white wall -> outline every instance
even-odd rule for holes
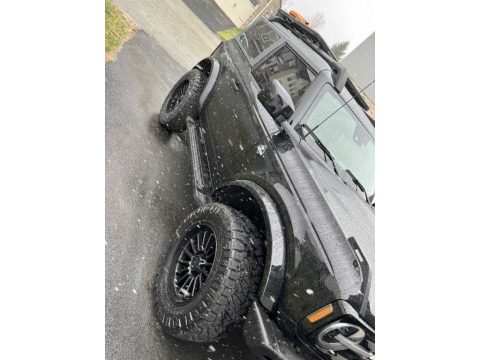
[[[285,0],[282,8],[285,10],[295,9],[304,15],[307,19],[319,12],[325,14],[326,23],[323,28],[314,30],[318,31],[330,46],[337,42],[346,41],[350,42],[347,54],[355,48],[373,32],[375,31],[374,16],[374,9],[373,0]]]
[[[375,33],[373,33],[364,41],[360,45],[354,49],[342,60],[342,64],[346,66],[349,74],[357,83],[360,87],[362,89],[368,86],[365,90],[365,94],[375,103],[375,83],[369,86],[370,83],[375,80]]]
[[[253,6],[249,0],[215,0],[216,3],[237,27],[240,27],[247,18],[251,15],[254,10]]]

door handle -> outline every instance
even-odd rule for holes
[[[240,90],[240,84],[238,80],[234,78],[230,80],[231,85],[235,92],[238,93]]]

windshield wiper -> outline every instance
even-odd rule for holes
[[[333,156],[326,146],[322,143],[320,139],[312,132],[308,125],[304,124],[302,124],[302,127],[306,128],[307,132],[312,136],[316,144],[322,149],[325,154],[331,161],[334,169],[336,174],[338,174],[338,170],[337,169],[335,160]]]
[[[369,197],[364,187],[354,174],[348,169],[345,170],[345,171],[352,179],[354,183],[365,195],[366,202],[370,205],[371,204],[370,201]]]
[[[303,137],[305,139],[308,134],[312,136],[316,144],[323,150],[325,154],[331,161],[336,174],[340,176],[336,166],[336,162],[333,156],[328,149],[315,134],[309,126],[305,124],[301,124],[307,131],[307,135]],[[361,182],[358,179],[349,169],[344,170],[352,179],[354,184],[364,193],[366,201],[371,206],[371,201],[369,196]]]

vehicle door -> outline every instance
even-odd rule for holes
[[[282,40],[281,36],[270,27],[267,22],[261,20],[244,32],[238,42],[232,41],[223,44],[214,55],[219,61],[221,66],[220,73],[209,101],[206,105],[202,118],[206,136],[206,144],[209,155],[209,165],[213,186],[225,180],[230,165],[243,163],[248,151],[257,144],[265,137],[265,133],[261,126],[258,112],[255,107],[258,89],[252,88],[251,65]],[[241,49],[242,43],[246,48]]]

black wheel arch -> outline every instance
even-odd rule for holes
[[[236,180],[224,184],[213,193],[214,200],[225,204],[241,212],[248,217],[255,223],[265,240],[266,246],[266,255],[264,271],[261,283],[258,292],[258,297],[262,305],[269,311],[274,311],[280,299],[285,281],[287,266],[287,237],[291,236],[292,228],[288,216],[282,215],[282,206],[277,205],[280,199],[275,199],[263,188],[254,182],[247,180]]]
[[[211,93],[216,82],[220,71],[220,64],[218,60],[212,57],[207,57],[202,60],[193,67],[193,69],[197,69],[201,71],[205,76],[207,80],[199,100],[199,107],[198,111],[200,112],[204,105],[208,97]]]

